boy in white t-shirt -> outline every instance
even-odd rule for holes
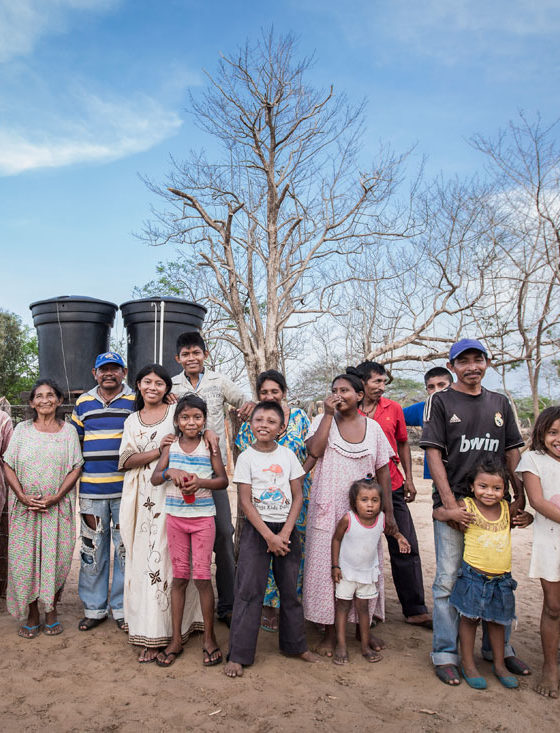
[[[241,677],[244,667],[253,663],[261,619],[262,603],[266,587],[271,553],[273,557],[273,572],[280,593],[279,646],[284,654],[297,656],[305,661],[313,662],[318,660],[308,649],[305,637],[303,610],[297,594],[297,581],[301,556],[301,546],[295,523],[302,506],[302,479],[304,472],[295,454],[287,448],[276,443],[276,439],[284,427],[284,414],[281,406],[275,402],[260,402],[254,409],[249,423],[256,441],[238,457],[233,479],[238,485],[239,504],[246,517],[241,534],[234,595],[234,604],[230,632],[228,661],[224,670],[228,677]]]

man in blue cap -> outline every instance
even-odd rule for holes
[[[119,514],[123,483],[123,472],[118,470],[119,452],[125,420],[134,409],[135,394],[124,382],[127,371],[122,357],[114,352],[105,352],[97,356],[92,373],[98,385],[78,398],[72,416],[72,422],[77,430],[82,444],[84,463],[80,484],[81,539],[81,562],[78,591],[85,608],[83,619],[79,623],[79,630],[88,631],[101,623],[108,617],[109,606],[119,629],[126,630],[123,606],[124,572],[124,549],[120,535]],[[111,591],[109,597],[109,581],[111,550],[111,535],[115,547]]]
[[[448,522],[433,520],[436,557],[436,574],[433,584],[433,647],[431,656],[438,678],[451,686],[459,684],[458,614],[448,601],[462,562],[464,539],[464,531],[473,519],[467,510],[459,506],[458,500],[470,493],[466,477],[483,459],[491,457],[501,459],[507,470],[514,496],[510,509],[513,516],[524,508],[523,488],[515,473],[520,457],[519,448],[524,444],[508,400],[504,395],[484,389],[481,384],[490,362],[486,348],[479,340],[463,339],[451,346],[447,367],[456,375],[456,381],[447,388],[430,395],[425,404],[424,425],[420,446],[426,450],[429,468],[434,484],[433,500],[434,508],[445,506],[452,520]],[[510,630],[509,626],[506,630],[505,663],[510,673],[526,675],[530,673],[528,666],[517,658],[509,642]],[[490,642],[485,635],[483,641],[483,656],[491,659]]]

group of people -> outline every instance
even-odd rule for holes
[[[493,673],[506,688],[518,687],[518,676],[530,674],[530,668],[515,654],[510,637],[515,608],[511,570],[511,527],[526,527],[534,517],[525,511],[525,491],[536,516],[530,576],[541,580],[544,597],[541,625],[544,661],[537,692],[557,697],[560,620],[560,407],[547,408],[536,421],[529,449],[520,455],[523,442],[507,398],[481,386],[490,359],[482,343],[465,338],[451,347],[448,368],[436,367],[425,374],[427,401],[404,408],[383,396],[389,377],[383,365],[366,361],[334,378],[322,412],[310,422],[304,410],[288,407],[285,376],[272,369],[259,374],[255,388],[257,405],[227,378],[206,368],[207,348],[200,334],[189,331],[178,338],[176,358],[182,372],[173,378],[158,364],[147,365],[136,376],[133,391],[127,386],[124,360],[113,351],[98,355],[93,371],[96,386],[78,399],[69,424],[56,416],[64,395],[50,379],[40,379],[29,396],[34,419],[21,423],[2,445],[4,469],[10,496],[8,611],[23,620],[18,633],[26,639],[63,632],[56,610],[71,563],[74,544],[75,485],[78,480],[81,532],[79,592],[85,611],[78,628],[86,633],[111,616],[133,644],[140,646],[139,662],[171,667],[194,631],[202,632],[204,667],[224,661],[214,631],[215,603],[210,567],[215,554],[218,620],[231,626],[225,674],[237,678],[254,660],[259,629],[278,633],[281,652],[312,663],[318,659],[306,643],[305,620],[315,623],[324,633],[316,651],[342,666],[349,661],[346,638],[348,620],[355,623],[364,659],[378,663],[384,644],[371,626],[384,618],[383,533],[387,538],[393,580],[406,623],[433,629],[432,661],[439,680],[454,687],[463,679],[474,689],[488,686],[473,657],[477,624],[483,620],[483,657],[493,660]],[[422,425],[421,447],[426,451],[425,476],[432,479],[436,572],[433,585],[433,619],[425,603],[420,555],[409,505],[416,497],[406,425]],[[234,553],[232,517],[227,489],[224,406],[234,406],[244,421],[234,442],[240,454],[232,478],[238,489],[238,558]],[[113,574],[110,584],[111,539],[114,546]],[[41,624],[39,601],[46,613]]]

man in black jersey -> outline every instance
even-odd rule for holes
[[[425,403],[424,426],[420,445],[426,452],[430,472],[434,482],[433,497],[434,508],[444,505],[452,518],[448,523],[434,520],[434,534],[436,557],[436,574],[433,585],[433,647],[431,656],[438,678],[449,685],[458,685],[460,681],[458,669],[458,613],[448,602],[462,561],[464,541],[463,533],[471,521],[471,516],[466,509],[458,505],[458,500],[468,494],[467,474],[485,457],[501,458],[507,469],[514,496],[511,506],[512,516],[523,509],[525,503],[522,485],[514,472],[520,458],[519,448],[524,444],[506,396],[485,389],[481,383],[489,364],[487,351],[479,341],[464,338],[451,347],[447,366],[456,375],[456,381],[448,388],[431,395]],[[509,642],[510,628],[506,628],[505,661],[509,671],[515,674],[530,674],[529,667],[516,657]],[[485,634],[483,641],[483,656],[491,659],[490,646]]]

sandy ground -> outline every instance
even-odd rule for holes
[[[256,661],[241,679],[227,680],[221,666],[203,669],[200,635],[191,639],[178,663],[166,671],[153,664],[140,666],[136,661],[137,651],[127,643],[126,636],[110,621],[87,633],[77,631],[77,623],[82,614],[77,592],[78,563],[75,559],[59,613],[66,630],[58,637],[25,640],[17,637],[17,622],[0,605],[0,677],[3,683],[0,704],[0,731],[119,731],[135,733],[145,724],[153,731],[187,730],[265,732],[299,729],[303,731],[357,731],[381,729],[385,731],[482,731],[559,730],[560,702],[541,698],[531,689],[536,675],[522,680],[520,690],[505,690],[492,675],[488,663],[480,665],[489,682],[489,690],[476,692],[463,683],[457,688],[448,688],[436,679],[429,659],[431,632],[404,625],[390,575],[386,578],[386,622],[377,628],[387,645],[382,662],[372,665],[363,660],[349,630],[350,665],[339,667],[326,660],[314,666],[278,655],[276,634],[261,632]],[[541,657],[538,629],[541,604],[540,584],[527,578],[532,528],[514,531],[514,574],[520,584],[517,592],[518,626],[513,639],[519,653],[538,673]],[[426,596],[430,604],[434,562],[429,483],[418,479],[419,495],[412,508],[422,552]],[[227,627],[217,623],[218,642],[227,650]],[[308,627],[308,638],[311,648],[320,639],[314,628]]]

